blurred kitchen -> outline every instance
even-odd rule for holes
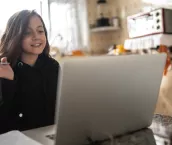
[[[166,35],[172,32],[170,28],[171,22],[169,18],[171,14],[170,11],[156,8],[170,8],[171,4],[167,1],[163,1],[139,0],[127,0],[129,1],[119,0],[50,0],[49,2],[50,36],[50,40],[52,48],[52,55],[57,56],[57,50],[61,56],[68,56],[74,53],[81,55],[85,54],[94,55],[100,55],[105,54],[114,55],[130,53],[143,53],[151,51],[158,50],[157,46],[164,45],[171,46],[171,42],[162,42],[168,37],[169,39],[172,35]],[[156,13],[160,14],[156,18]],[[165,18],[163,15],[165,10]],[[154,34],[159,34],[157,35],[152,35]],[[160,34],[165,34],[163,35],[158,35]],[[150,11],[154,11],[150,13]]]
[[[9,17],[15,12],[22,9],[35,9],[44,19],[48,32],[49,40],[51,48],[51,55],[59,61],[62,61],[64,58],[76,56],[97,55],[123,55],[132,54],[159,53],[164,52],[168,54],[167,64],[164,73],[158,102],[156,112],[163,114],[172,115],[172,84],[171,61],[172,31],[172,0],[16,0],[0,1],[0,15],[1,19],[0,28],[0,36],[5,28],[6,23]]]

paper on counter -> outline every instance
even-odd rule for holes
[[[18,131],[12,131],[8,132],[4,134],[0,135],[0,145],[43,145],[38,142],[28,137],[22,133]]]

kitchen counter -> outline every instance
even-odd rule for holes
[[[153,118],[153,120],[152,125],[148,128],[143,129],[135,132],[129,133],[125,135],[117,136],[111,142],[108,140],[103,143],[99,144],[87,144],[90,145],[172,145],[172,117],[168,116],[161,115],[159,114],[155,114]],[[44,145],[52,145],[54,144],[55,132],[55,126],[49,126],[51,127],[46,127],[38,129],[27,131],[23,132],[24,134],[41,143]]]
[[[128,134],[121,136],[115,138],[114,141],[114,145],[172,145],[172,117],[158,114],[155,114],[153,118],[153,120],[152,125],[148,128]]]

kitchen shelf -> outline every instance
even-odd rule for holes
[[[105,27],[101,27],[93,28],[89,31],[93,32],[97,32],[108,31],[115,31],[120,29],[121,28],[117,28],[112,26],[109,26]]]

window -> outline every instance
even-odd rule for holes
[[[87,17],[86,4],[85,0],[59,0],[50,4],[50,18],[51,22],[50,37],[50,45],[56,46],[57,47],[63,51],[69,51],[77,49],[87,49],[89,44],[88,37],[88,26]]]

